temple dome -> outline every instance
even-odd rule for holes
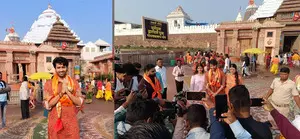
[[[60,15],[54,10],[52,9],[51,5],[48,5],[48,8],[42,12],[41,16],[40,14],[37,20],[35,20],[30,29],[26,34],[23,39],[22,41],[25,42],[38,43],[42,43],[46,40],[49,33],[53,25],[57,20],[57,18],[60,18],[60,20],[64,25],[66,27],[72,31],[73,32],[74,32],[74,36],[75,36],[77,40],[79,38],[74,31],[71,30],[68,24],[63,20],[62,20]]]
[[[20,41],[20,37],[19,36],[15,31],[14,27],[10,27],[12,28],[7,29],[8,34],[5,36],[4,41],[20,42],[18,41]]]
[[[247,21],[251,16],[255,14],[258,8],[259,7],[255,4],[254,0],[249,0],[249,4],[247,8],[246,7],[246,11],[244,17],[244,21]]]

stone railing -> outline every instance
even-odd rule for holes
[[[213,33],[217,32],[214,30],[220,25],[216,24],[210,24],[212,25],[198,26],[185,26],[181,28],[169,27],[169,34],[185,34],[202,33]],[[142,35],[143,33],[142,27],[138,29],[115,29],[115,36],[123,36],[138,35]]]
[[[10,101],[8,101],[8,104],[13,105],[20,105],[20,101],[19,92],[18,90],[12,90],[10,93]]]

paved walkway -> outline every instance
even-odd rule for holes
[[[80,131],[80,135],[82,139],[113,139],[113,102],[106,102],[103,100],[98,100],[94,99],[92,104],[85,104],[84,113],[79,113],[77,116],[79,121]],[[25,120],[21,120],[20,106],[16,105],[9,105],[7,111],[7,129],[0,130],[0,139],[29,139],[34,138],[43,139],[47,139],[47,119],[43,115],[43,110],[40,105],[35,109],[30,111],[31,118]]]

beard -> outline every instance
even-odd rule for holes
[[[155,74],[149,74],[149,78],[150,77],[154,78],[155,76]]]
[[[58,76],[61,78],[67,77],[66,76],[66,72],[57,72]]]

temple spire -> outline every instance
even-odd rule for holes
[[[241,13],[242,10],[240,6],[240,8],[238,14],[235,21],[239,22],[242,21],[243,21],[243,19]]]
[[[52,7],[50,3],[48,5],[48,9],[52,9]]]

